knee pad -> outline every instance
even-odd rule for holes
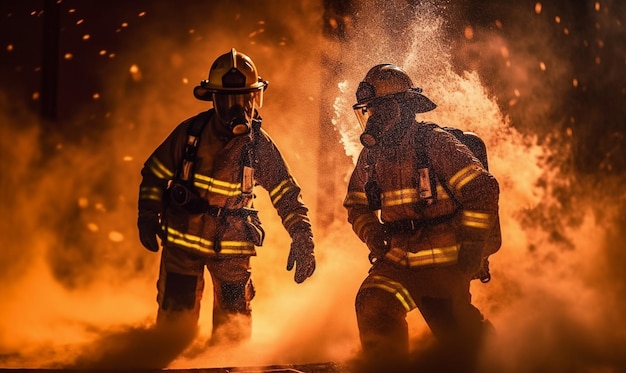
[[[363,288],[358,291],[355,302],[355,305],[357,316],[369,318],[369,317],[373,317],[373,314],[379,314],[381,310],[385,310],[384,313],[386,317],[390,317],[403,319],[406,315],[407,311],[401,301],[397,298],[395,294],[380,288]]]
[[[196,301],[197,277],[192,275],[187,275],[169,272],[166,275],[165,288],[161,308],[168,311],[180,311],[191,310],[195,308]]]

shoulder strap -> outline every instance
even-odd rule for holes
[[[428,156],[428,148],[429,138],[435,128],[440,128],[437,124],[430,122],[420,122],[417,127],[415,134],[418,173],[419,177],[419,186],[420,198],[424,199],[429,204],[437,201],[437,186],[435,174],[432,172],[430,160]]]
[[[199,141],[204,128],[212,115],[212,111],[210,110],[198,114],[191,122],[187,130],[187,138],[181,165],[176,172],[175,179],[178,179],[187,183],[192,183],[193,170],[197,155],[197,151],[199,146]]]

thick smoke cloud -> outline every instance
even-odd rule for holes
[[[2,205],[0,278],[6,283],[0,321],[0,367],[52,367],[135,368],[147,366],[208,367],[350,361],[358,352],[358,336],[352,301],[368,267],[365,248],[358,242],[342,215],[328,226],[315,225],[318,265],[314,277],[297,286],[285,268],[289,241],[264,191],[259,190],[257,203],[269,237],[252,264],[257,295],[253,302],[253,339],[245,345],[205,348],[211,325],[210,286],[206,289],[197,341],[181,354],[176,332],[153,330],[158,257],[139,246],[135,225],[139,171],[144,160],[177,123],[207,107],[192,97],[191,88],[206,76],[212,59],[234,47],[252,56],[262,77],[270,81],[262,111],[265,127],[280,146],[303,190],[313,215],[341,204],[346,189],[319,199],[317,186],[334,177],[317,166],[319,142],[328,139],[319,121],[327,111],[340,140],[335,144],[338,164],[345,156],[348,165],[339,177],[345,179],[358,152],[358,127],[350,107],[357,84],[372,64],[391,62],[405,67],[413,79],[439,107],[420,118],[477,132],[487,142],[491,170],[500,182],[503,249],[491,258],[493,280],[488,284],[472,284],[473,300],[498,330],[484,351],[484,370],[514,372],[618,372],[626,366],[621,348],[626,342],[623,319],[625,279],[621,273],[626,257],[619,247],[624,237],[623,209],[626,202],[621,174],[606,178],[602,189],[572,167],[572,135],[563,134],[569,119],[552,116],[550,109],[567,106],[561,81],[574,74],[566,56],[556,52],[532,4],[519,3],[509,10],[536,23],[535,33],[505,28],[509,35],[474,27],[474,40],[454,43],[445,32],[455,8],[449,4],[363,1],[352,11],[345,41],[330,40],[321,34],[322,4],[270,1],[255,5],[187,3],[168,23],[158,16],[173,11],[170,4],[132,20],[123,31],[117,52],[101,80],[100,101],[76,108],[66,127],[81,130],[71,136],[42,132],[49,127],[41,119],[13,106],[6,91],[0,94]],[[321,82],[320,60],[341,60],[332,108],[319,107],[329,82]],[[421,351],[430,334],[417,313],[409,314],[414,349]],[[532,75],[540,54],[552,75]],[[510,67],[497,65],[505,50],[509,52]],[[104,115],[93,117],[94,104],[108,107]],[[623,30],[612,25],[607,33],[623,35]],[[484,74],[484,66],[499,66]],[[591,121],[574,128],[592,127]]]

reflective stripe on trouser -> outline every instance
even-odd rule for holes
[[[470,276],[466,275],[457,265],[422,267],[413,268],[401,267],[383,260],[375,263],[360,288],[357,297],[361,303],[356,310],[364,315],[370,315],[362,319],[373,320],[372,323],[382,320],[393,324],[386,328],[392,336],[407,320],[396,317],[392,319],[383,317],[388,313],[408,312],[417,307],[434,335],[443,343],[453,349],[458,349],[464,346],[477,346],[482,336],[483,324],[483,316],[471,303],[471,296],[469,292]],[[375,325],[367,325],[366,321],[362,321],[359,327],[360,334],[377,332],[381,341],[390,340],[389,335],[380,334],[381,328]],[[376,294],[368,294],[365,298],[362,293],[381,289]],[[370,303],[365,303],[368,298]]]
[[[359,335],[364,356],[369,364],[376,362],[383,365],[387,369],[391,368],[391,364],[398,364],[407,360],[409,351],[408,326],[406,319],[407,311],[416,307],[408,291],[399,283],[385,276],[368,276],[358,291],[355,301],[355,305]]]

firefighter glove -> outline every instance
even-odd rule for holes
[[[288,257],[286,270],[291,271],[295,267],[294,281],[297,283],[301,283],[313,274],[316,267],[316,263],[314,253],[314,245],[312,233],[309,231],[298,231],[293,236],[290,251]]]
[[[385,254],[389,251],[391,241],[390,236],[382,224],[376,224],[368,230],[364,237],[364,241],[370,251],[370,257],[374,258],[379,259],[383,258]]]
[[[480,242],[463,242],[459,251],[458,258],[458,263],[461,270],[465,273],[473,276],[477,274],[480,270],[483,256],[482,254],[483,250],[483,244]]]
[[[138,225],[140,240],[143,246],[147,249],[153,252],[158,252],[159,246],[156,237],[158,236],[162,238],[163,236],[160,224],[159,214],[156,212],[148,210],[140,210],[138,217]]]

